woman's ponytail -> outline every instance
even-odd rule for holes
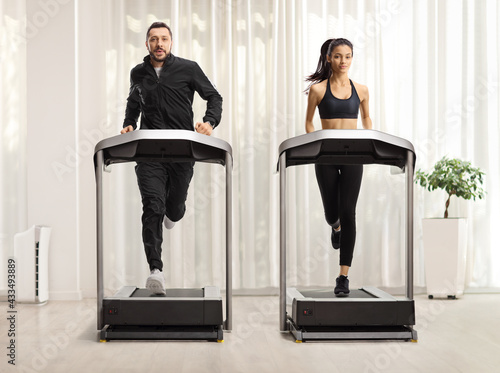
[[[328,62],[327,57],[329,50],[330,44],[336,39],[327,39],[321,47],[320,57],[317,66],[316,71],[312,74],[306,77],[306,81],[311,82],[311,85],[329,78],[330,72],[330,66]]]

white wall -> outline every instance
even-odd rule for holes
[[[56,0],[33,1],[27,0],[27,112],[27,190],[28,226],[38,224],[52,226],[49,260],[49,277],[50,299],[81,299],[79,275],[79,256],[78,225],[79,220],[78,201],[78,165],[75,158],[77,139],[75,112],[75,44],[74,1]]]
[[[103,3],[99,0],[87,0],[78,3],[78,21],[83,34],[78,36],[78,55],[86,62],[78,67],[78,141],[77,152],[79,160],[79,168],[78,172],[79,184],[78,206],[79,210],[79,235],[81,280],[80,285],[84,297],[96,297],[96,236],[95,207],[95,182],[93,160],[93,151],[96,143],[106,137],[117,135],[117,131],[109,132],[106,127],[107,119],[107,110],[105,106],[104,91],[106,75],[106,66],[101,62],[105,59],[99,54],[104,52],[103,42],[106,36],[102,34],[101,21]]]

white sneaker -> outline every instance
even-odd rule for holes
[[[165,228],[170,230],[171,229],[175,226],[175,222],[171,221],[167,216],[165,216],[163,222],[163,223],[165,227]]]
[[[165,290],[164,279],[163,273],[158,269],[154,268],[156,269],[152,270],[150,275],[147,279],[146,284],[146,288],[151,291],[155,294],[161,294],[165,295],[166,294]]]

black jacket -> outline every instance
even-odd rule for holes
[[[196,62],[177,57],[170,54],[163,65],[159,79],[150,61],[149,55],[144,58],[144,62],[131,69],[131,85],[125,113],[124,128],[131,124],[136,130],[139,114],[141,114],[141,129],[175,129],[194,130],[192,104],[195,90],[207,103],[207,107],[203,122],[209,122],[215,127],[220,123],[222,109],[222,98]]]

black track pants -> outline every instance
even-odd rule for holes
[[[340,252],[340,265],[351,266],[356,236],[356,223],[355,219],[356,211],[356,206],[361,184],[363,169],[363,165],[343,165],[341,166],[333,165],[315,164],[316,175],[323,203],[326,221],[332,228],[336,222],[340,220],[341,229]]]
[[[185,203],[187,196],[189,185],[193,175],[193,162],[188,162],[180,163],[138,162],[135,168],[139,188],[141,195],[143,208],[142,221],[142,234],[145,252],[150,269],[158,268],[159,270],[163,270],[163,264],[161,258],[163,235],[163,220],[165,215],[173,222],[179,221],[184,216],[186,208]]]

